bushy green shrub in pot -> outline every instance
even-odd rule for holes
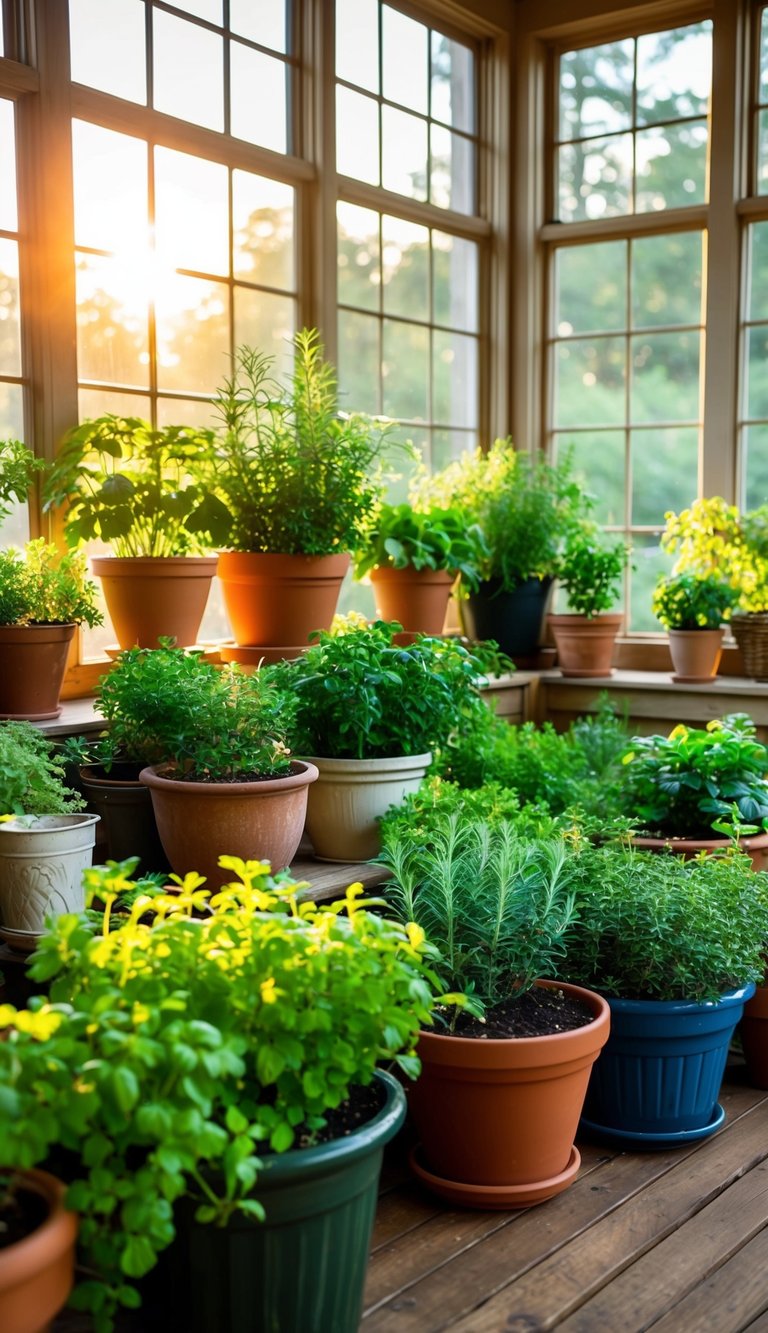
[[[569,612],[548,617],[558,652],[558,664],[563,675],[578,677],[598,677],[613,675],[612,659],[615,641],[622,623],[622,615],[612,611],[621,590],[621,579],[628,560],[628,549],[621,540],[608,545],[597,523],[585,519],[570,527],[558,565],[558,580],[568,599]]]
[[[668,631],[670,651],[674,669],[673,680],[678,683],[706,683],[716,675],[722,653],[723,622],[728,619],[737,595],[723,573],[697,574],[690,571],[660,578],[654,590],[652,608],[655,616]]]

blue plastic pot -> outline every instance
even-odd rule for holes
[[[755,991],[753,983],[723,995],[719,1001],[702,1003],[610,999],[611,1025],[609,1039],[592,1070],[581,1127],[652,1147],[672,1146],[713,1133],[725,1119],[717,1101],[732,1034],[747,1001]]]

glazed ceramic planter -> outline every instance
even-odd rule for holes
[[[167,871],[170,867],[159,837],[149,788],[138,779],[141,765],[118,762],[111,765],[108,772],[97,764],[82,765],[79,770],[79,783],[89,806],[100,816],[106,843],[105,857],[121,861],[133,856],[139,856],[139,870],[143,873],[151,871]]]
[[[749,1082],[756,1087],[764,1089],[768,1088],[768,985],[757,986],[754,994],[746,1003],[739,1029]]]
[[[578,1171],[581,1157],[573,1144],[592,1066],[609,1036],[609,1007],[601,996],[577,986],[539,981],[540,986],[560,990],[587,1005],[593,1020],[580,1028],[544,1036],[502,1039],[477,1039],[422,1032],[418,1049],[423,1073],[409,1092],[410,1111],[421,1141],[411,1160],[417,1175],[430,1189],[452,1202],[482,1209],[524,1206],[548,1199],[568,1187]]]
[[[557,650],[557,663],[563,676],[578,678],[595,678],[608,677],[613,674],[612,662],[615,643],[623,618],[621,614],[606,613],[590,617],[579,615],[549,615],[549,624],[552,630]]]
[[[23,947],[27,936],[31,948],[44,929],[46,917],[82,912],[86,906],[82,879],[84,870],[91,865],[95,838],[95,826],[99,819],[98,814],[65,814],[57,815],[26,816],[0,824],[0,918],[4,935],[13,932],[16,945]]]
[[[309,635],[316,630],[329,629],[335,612],[342,581],[350,563],[349,555],[312,556],[241,552],[222,552],[219,556],[218,573],[222,586],[225,604],[236,642],[240,646],[288,646],[284,651],[294,654],[307,646]]]
[[[671,851],[685,859],[691,859],[702,851],[710,852],[726,850],[731,844],[731,839],[722,837],[707,839],[702,839],[632,835],[632,844],[640,849],[655,852]],[[738,840],[739,849],[751,858],[754,870],[768,870],[768,832],[750,837],[743,837]]]
[[[374,568],[370,575],[376,601],[376,614],[379,619],[399,622],[407,632],[437,636],[443,633],[448,603],[455,578],[455,573],[437,570],[416,570],[411,567],[397,569],[384,566]]]
[[[476,641],[495,640],[502,651],[515,660],[524,663],[536,658],[545,614],[553,582],[552,578],[529,580],[511,591],[503,591],[501,578],[494,578],[481,583],[478,590],[461,603],[461,612],[468,637]]]
[[[139,778],[150,790],[160,840],[173,870],[178,876],[194,870],[205,877],[210,888],[217,887],[231,879],[231,873],[218,868],[218,857],[223,854],[268,861],[275,872],[286,867],[294,856],[302,835],[306,815],[308,790],[318,777],[317,769],[310,763],[294,761],[290,775],[261,781],[241,782],[196,782],[175,780],[166,765],[142,769]]]
[[[366,861],[378,855],[381,845],[378,821],[392,805],[400,804],[405,797],[418,789],[432,760],[431,752],[420,755],[378,759],[331,759],[314,756],[310,760],[318,772],[318,780],[309,792],[306,826],[316,855],[321,860],[344,862]]]
[[[375,1118],[340,1139],[314,1147],[263,1156],[255,1192],[267,1216],[263,1223],[235,1213],[225,1228],[196,1225],[185,1212],[174,1249],[179,1266],[173,1289],[187,1294],[189,1304],[184,1333],[279,1333],[357,1333],[362,1309],[363,1288],[374,1219],[383,1148],[401,1126],[405,1113],[405,1096],[397,1081],[382,1072],[376,1077],[386,1088],[386,1102]]]
[[[91,570],[101,581],[108,610],[120,648],[156,648],[161,637],[171,638],[179,648],[196,644],[217,563],[217,557],[104,557],[91,557]]]
[[[3,1333],[44,1333],[51,1321],[66,1302],[73,1284],[77,1216],[64,1208],[65,1185],[47,1172],[36,1170],[14,1173],[25,1189],[42,1199],[47,1209],[47,1216],[41,1225],[26,1237],[9,1246],[0,1249],[0,1328]]]
[[[672,678],[674,682],[684,684],[705,684],[711,682],[717,673],[722,654],[723,629],[699,629],[697,630],[668,630],[669,645],[674,671]]]
[[[717,1002],[702,1002],[608,999],[611,1012],[611,1035],[590,1080],[582,1124],[587,1129],[646,1149],[673,1147],[711,1135],[721,1126],[726,1115],[717,1100],[733,1031],[754,988],[753,983],[723,995]]]
[[[59,697],[70,647],[76,628],[75,624],[50,625],[0,626],[0,719],[40,721],[57,717],[60,713]]]

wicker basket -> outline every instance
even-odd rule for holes
[[[741,615],[733,615],[731,619],[731,629],[743,656],[746,677],[761,681],[768,680],[768,612],[755,612]]]

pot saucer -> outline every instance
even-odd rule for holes
[[[710,685],[717,680],[716,675],[708,676],[692,676],[676,674],[672,674],[671,678],[674,683],[690,685]]]
[[[610,1126],[604,1126],[583,1117],[580,1122],[580,1132],[585,1132],[633,1146],[637,1150],[645,1150],[670,1149],[703,1139],[715,1133],[724,1123],[726,1116],[725,1110],[720,1104],[716,1104],[710,1119],[705,1125],[692,1129],[660,1133],[624,1130]]]
[[[544,1201],[558,1194],[570,1184],[579,1170],[581,1159],[578,1149],[573,1145],[566,1168],[558,1174],[543,1181],[514,1185],[487,1185],[454,1181],[437,1175],[428,1170],[421,1161],[422,1144],[417,1144],[410,1153],[409,1164],[417,1178],[434,1193],[450,1202],[466,1207],[487,1210],[506,1210],[518,1207],[524,1207]]]

